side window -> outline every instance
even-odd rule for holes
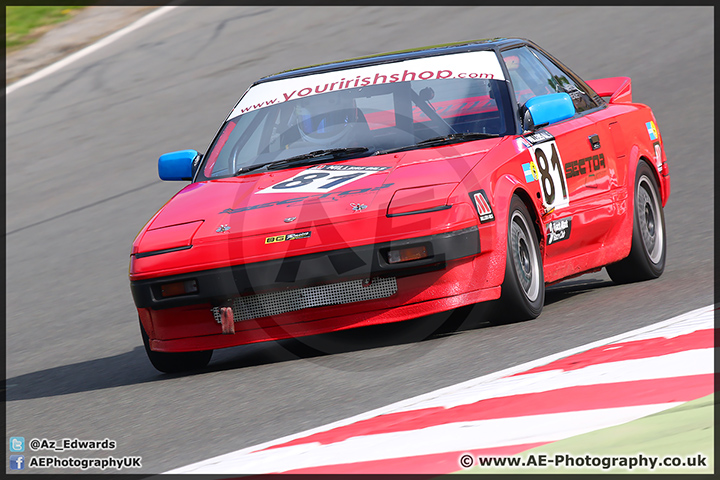
[[[550,73],[534,55],[529,51],[527,47],[520,47],[507,50],[501,52],[512,82],[516,98],[518,105],[523,105],[527,100],[536,96],[559,92],[564,90],[559,89],[556,79]]]
[[[550,72],[561,90],[569,94],[572,99],[577,112],[582,112],[589,109],[596,108],[598,105],[580,86],[573,81],[573,79],[562,70],[554,63],[539,51],[532,49],[533,53],[539,58],[542,63]]]

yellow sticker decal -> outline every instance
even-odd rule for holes
[[[272,236],[265,238],[265,244],[278,243],[298,239],[307,238],[311,236],[311,231],[305,231],[307,232],[302,232],[284,235]]]
[[[265,240],[265,244],[283,242],[286,240],[286,235],[282,235],[278,236],[274,236],[268,237]]]
[[[537,166],[535,162],[536,161],[531,161],[530,164],[530,168],[532,175],[535,180],[538,180],[540,177]]]

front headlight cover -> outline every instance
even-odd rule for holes
[[[395,192],[389,204],[387,212],[388,217],[426,213],[447,209],[452,206],[447,203],[448,198],[458,184],[456,183],[445,183],[441,184],[400,189]]]
[[[195,234],[204,221],[197,221],[157,228],[147,230],[139,241],[135,245],[132,253],[139,257],[148,256],[190,248],[192,245],[192,239]]]

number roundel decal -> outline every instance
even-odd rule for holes
[[[329,173],[325,172],[320,172],[316,173],[310,173],[306,174],[298,175],[294,177],[290,180],[283,182],[277,184],[272,187],[275,190],[285,190],[290,189],[297,190],[297,189],[311,184],[315,181],[326,177],[330,175]]]
[[[538,170],[540,186],[543,197],[543,203],[546,210],[559,209],[569,205],[569,201],[568,190],[562,162],[556,141],[551,141],[538,144],[530,148],[531,154]]]
[[[318,193],[327,192],[370,175],[374,173],[388,169],[388,167],[364,167],[348,166],[342,169],[335,165],[323,165],[307,169],[290,178],[259,191],[258,193]]]

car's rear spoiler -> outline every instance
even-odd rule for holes
[[[628,77],[612,77],[600,79],[592,80],[586,82],[600,97],[610,97],[609,103],[632,103],[632,92],[631,79]]]

